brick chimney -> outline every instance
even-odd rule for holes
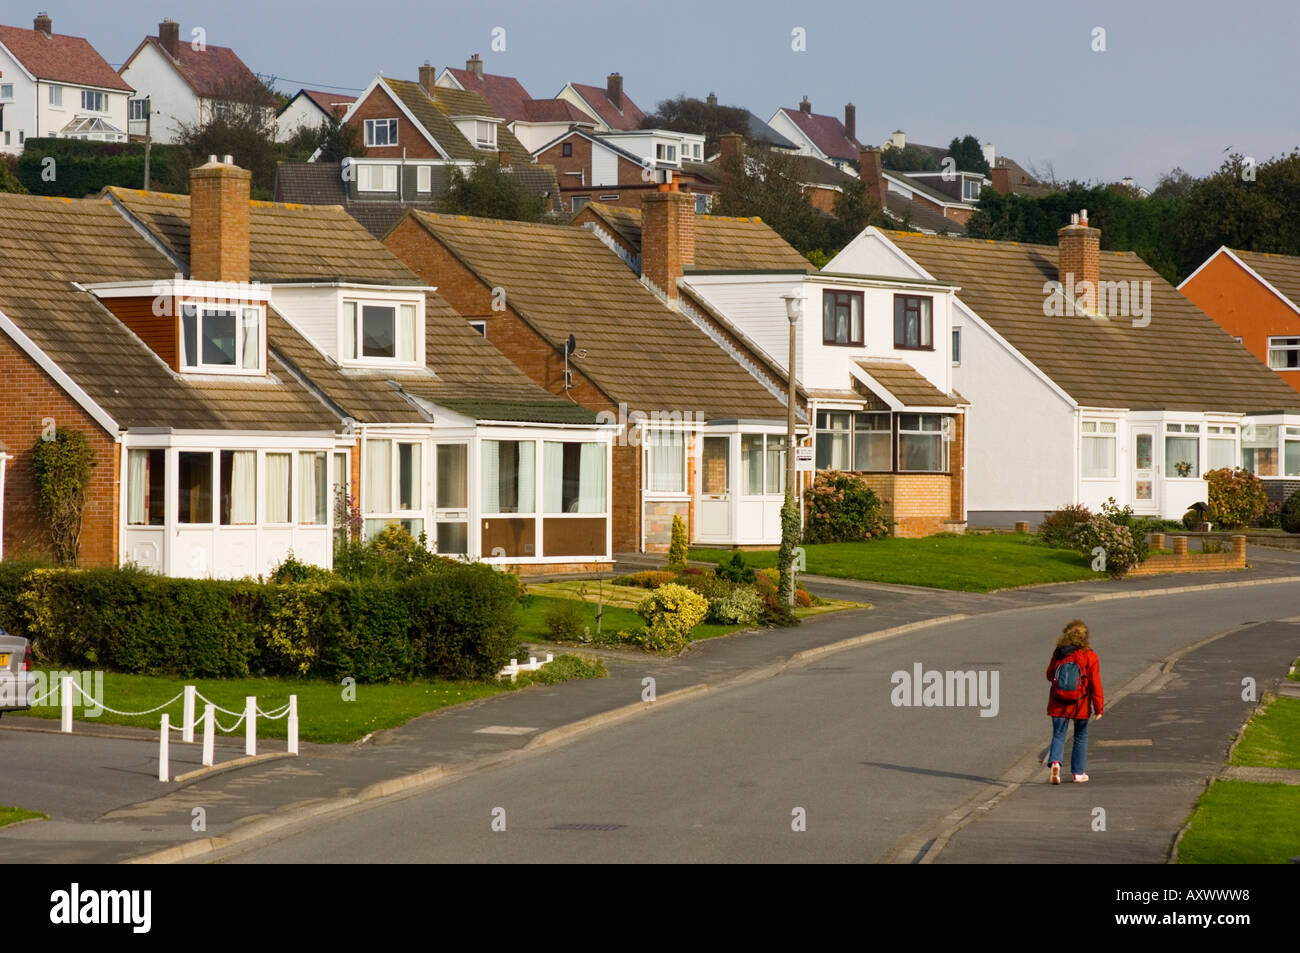
[[[642,220],[641,265],[642,276],[671,299],[678,298],[677,279],[682,276],[684,267],[694,264],[695,248],[694,217],[694,196],[677,190],[677,185],[675,181],[660,186],[660,190],[642,197]]]
[[[710,92],[706,99],[706,105],[710,107],[716,107],[718,104],[718,100],[714,92]]]
[[[607,78],[607,98],[617,109],[621,111],[623,107],[623,87],[622,78],[619,73],[613,72]]]
[[[498,163],[501,168],[509,168],[511,164],[511,156],[508,150],[502,149],[498,153]]]
[[[856,110],[854,104],[848,102],[844,109],[844,124],[845,134],[848,139],[856,141]]]
[[[886,193],[887,185],[883,176],[880,150],[875,147],[869,147],[861,150],[859,154],[859,175],[865,186],[865,194],[883,210],[885,206]]]
[[[799,111],[807,115],[811,115],[811,103],[805,95],[799,105]]]
[[[45,11],[41,11],[34,19],[34,27],[35,31],[42,33],[48,37],[52,35],[52,20]]]
[[[721,162],[725,165],[733,156],[743,159],[744,151],[744,137],[738,133],[725,133],[720,138],[720,154]]]
[[[483,63],[479,54],[475,53],[466,62],[466,70],[472,73],[481,80],[483,76]]]
[[[201,281],[246,282],[250,279],[250,197],[251,173],[234,165],[230,155],[220,161],[212,155],[207,163],[190,171],[190,278]]]
[[[1012,192],[1011,173],[1010,168],[1003,166],[992,167],[990,178],[992,182],[992,189],[996,192],[1003,194],[1008,194]]]
[[[436,69],[427,60],[419,67],[418,76],[418,80],[420,85],[425,91],[431,95],[435,86],[436,74]]]
[[[174,59],[179,59],[179,23],[170,19],[164,19],[159,25],[158,38],[162,47]]]
[[[1067,287],[1073,286],[1075,299],[1086,298],[1095,304],[1099,278],[1099,252],[1100,230],[1088,226],[1086,209],[1072,216],[1072,223],[1058,230],[1058,280]]]

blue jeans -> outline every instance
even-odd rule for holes
[[[1063,756],[1065,740],[1069,725],[1073,720],[1074,728],[1073,743],[1071,757],[1071,772],[1076,775],[1086,773],[1086,753],[1089,723],[1089,719],[1074,719],[1052,716],[1053,732],[1048,762],[1061,762]]]

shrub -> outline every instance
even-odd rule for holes
[[[1208,471],[1203,475],[1208,484],[1208,504],[1218,515],[1220,524],[1226,528],[1241,528],[1249,525],[1265,512],[1268,502],[1263,480],[1246,469],[1225,467]]]
[[[1072,538],[1076,526],[1087,521],[1092,515],[1088,507],[1082,504],[1061,506],[1043,519],[1038,528],[1038,536],[1046,545],[1062,548],[1073,548]]]
[[[1300,533],[1300,489],[1288,496],[1280,510],[1280,527],[1289,533]]]
[[[658,588],[635,607],[635,611],[647,624],[637,640],[647,648],[658,651],[672,651],[682,648],[689,640],[690,632],[705,619],[708,611],[708,602],[701,596],[685,586],[669,583]]]
[[[677,580],[677,573],[661,570],[647,570],[616,577],[611,580],[612,584],[650,589],[655,589],[664,584],[673,582]]]
[[[1113,575],[1120,575],[1139,562],[1132,535],[1128,527],[1115,524],[1102,515],[1098,514],[1075,527],[1073,538],[1075,547],[1087,557],[1093,557],[1095,548],[1100,547],[1104,550],[1104,569]]]
[[[561,599],[552,604],[543,614],[543,621],[552,638],[558,641],[582,641],[588,626],[579,600]]]
[[[675,513],[672,520],[671,541],[668,556],[668,568],[676,570],[685,569],[688,553],[688,539],[685,524],[680,515]]]
[[[602,660],[590,659],[574,654],[562,654],[535,672],[519,672],[511,687],[518,688],[531,684],[556,684],[575,679],[603,678],[609,674]]]
[[[1261,528],[1281,528],[1281,515],[1282,501],[1269,501],[1266,506],[1265,512],[1258,518],[1255,525]]]
[[[809,592],[801,588],[797,588],[795,595],[796,606],[803,608],[808,608],[814,605],[813,598]]]
[[[1136,516],[1129,505],[1120,508],[1112,496],[1100,507],[1101,515],[1115,525],[1128,528],[1137,562],[1145,562],[1149,554],[1149,542],[1147,538],[1150,533],[1163,531],[1165,522],[1159,519]]]
[[[1225,542],[1221,539],[1210,537],[1203,537],[1201,541],[1201,552],[1207,554],[1216,554],[1223,553],[1226,547]]]
[[[79,554],[80,538],[92,470],[96,464],[94,450],[85,434],[75,429],[57,428],[49,438],[43,433],[31,450],[31,472],[36,491],[36,508],[41,517],[46,521],[53,555],[61,565],[76,565]]]
[[[884,517],[882,501],[869,487],[861,475],[840,471],[818,471],[813,486],[805,490],[806,515],[804,543],[819,543],[860,541],[880,538],[888,535],[889,529]]]
[[[741,553],[737,550],[728,563],[719,563],[715,570],[716,577],[735,583],[752,584],[756,577],[755,569],[746,564]]]
[[[269,577],[269,581],[276,584],[291,583],[301,584],[310,582],[325,583],[332,581],[336,578],[330,571],[315,565],[299,561],[290,550],[283,561],[273,570]]]
[[[703,574],[691,575],[683,574],[677,581],[682,585],[695,591],[710,601],[728,596],[739,584],[712,574]]]
[[[730,625],[754,625],[760,620],[764,607],[764,601],[755,589],[746,587],[736,589],[724,596],[710,600],[708,610],[708,621],[719,624]]]

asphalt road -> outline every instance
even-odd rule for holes
[[[309,825],[251,850],[212,856],[219,861],[336,863],[511,862],[875,861],[997,779],[1030,750],[1045,749],[1048,738],[1046,664],[1057,633],[1076,614],[1090,623],[1108,695],[1175,650],[1248,622],[1294,618],[1300,610],[1295,584],[1119,600],[1078,607],[1028,608],[968,619],[827,657],[803,669],[683,702],[508,764]],[[911,671],[917,662],[927,669],[997,672],[997,716],[982,718],[977,707],[899,707],[892,704],[892,672]],[[806,831],[791,829],[797,808],[806,816]],[[1106,720],[1094,725],[1094,741],[1106,738]]]

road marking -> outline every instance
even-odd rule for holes
[[[473,733],[479,733],[505,735],[523,735],[535,732],[539,729],[535,727],[519,726],[507,726],[495,725],[477,729]]]
[[[1153,745],[1152,739],[1117,739],[1115,740],[1101,740],[1096,743],[1098,747],[1148,747]]]

